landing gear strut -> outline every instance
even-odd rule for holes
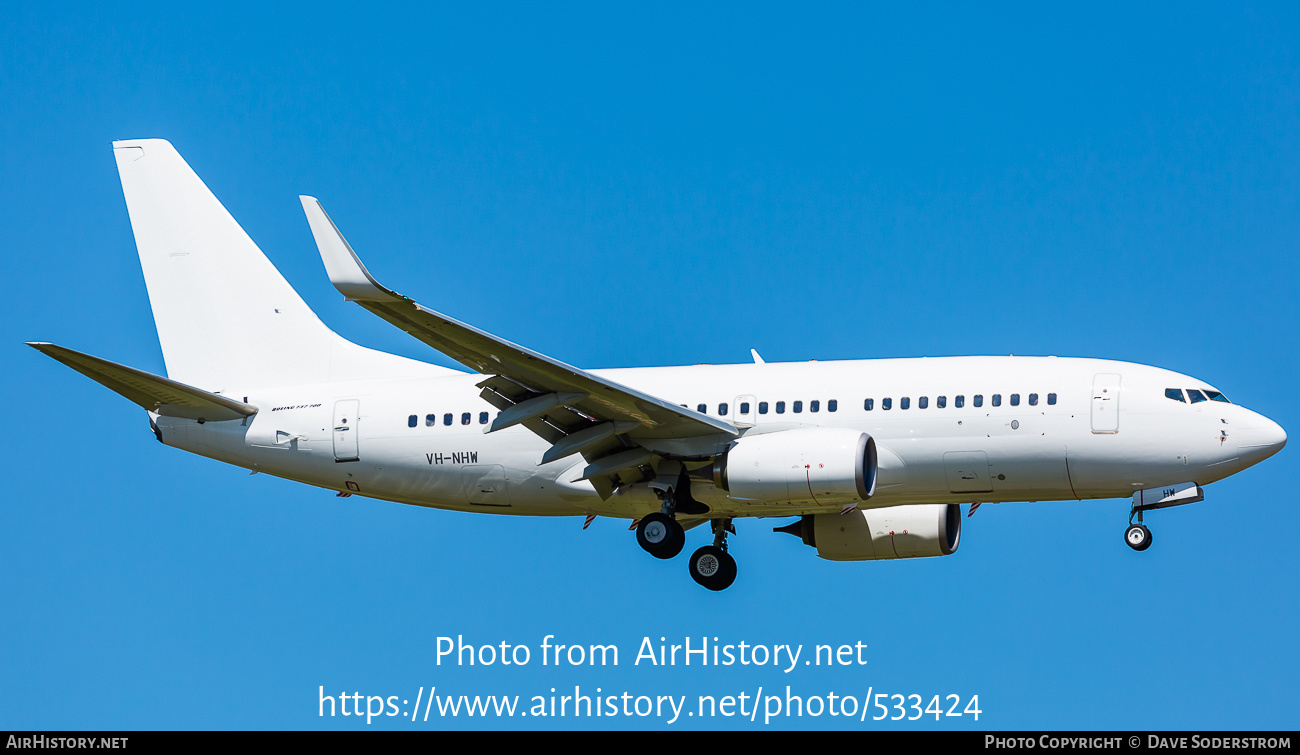
[[[649,514],[640,520],[636,529],[637,542],[644,550],[659,559],[671,559],[680,553],[685,543],[684,528],[675,520],[674,489],[668,486],[652,483],[651,487],[659,497],[662,511]]]
[[[1150,531],[1142,522],[1143,509],[1135,508],[1130,514],[1129,526],[1125,534],[1125,542],[1136,551],[1144,551],[1149,548],[1152,542],[1152,535]],[[1133,514],[1137,514],[1138,524],[1132,524]]]
[[[737,564],[727,551],[726,536],[728,532],[735,533],[730,518],[721,520],[711,520],[715,536],[713,545],[702,547],[693,553],[689,561],[689,571],[694,581],[712,591],[724,590],[733,583],[737,574]]]

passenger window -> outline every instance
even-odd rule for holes
[[[817,400],[812,400],[809,405],[810,412],[814,413],[819,412],[820,408],[820,402]]]
[[[1208,389],[1204,391],[1210,400],[1226,403],[1230,403],[1222,393]]]
[[[418,424],[418,415],[410,415],[408,419],[408,427],[415,428]]]
[[[489,413],[487,412],[480,412],[479,417],[479,424],[488,424]]]
[[[1028,402],[1030,406],[1036,406],[1038,403],[1038,398],[1039,400],[1038,394],[1032,392],[1029,396],[1029,400]]]
[[[870,398],[864,399],[864,411],[872,411],[874,407],[874,400]]]
[[[728,411],[728,404],[724,403],[720,403],[718,406],[718,412],[719,416],[726,416]]]
[[[1187,395],[1191,403],[1198,403],[1207,400],[1201,391],[1194,389],[1187,389]]]
[[[443,423],[445,426],[449,426],[453,424],[453,414],[451,413],[444,414]]]
[[[960,408],[964,407],[965,401],[965,395],[956,395],[954,403],[955,408]]]
[[[794,401],[792,405],[792,409],[793,413],[801,413],[803,408],[803,401]]]
[[[974,407],[981,407],[983,404],[983,398],[982,394],[977,394],[973,396],[972,403]]]
[[[425,424],[430,427],[435,426],[437,422],[437,418],[436,414],[426,414]]]
[[[707,414],[707,404],[697,404],[697,412],[703,414]]]
[[[1185,403],[1186,403],[1181,389],[1175,388],[1167,388],[1165,391],[1165,396],[1170,399]]]
[[[928,408],[928,397],[924,396],[918,398],[918,409],[924,409]]]
[[[945,408],[947,401],[946,396],[938,396],[936,399],[936,408]]]
[[[882,410],[888,410],[892,409],[892,398],[883,398],[882,401]]]
[[[461,421],[461,425],[467,425],[471,424],[471,413],[467,412],[462,414]]]
[[[741,402],[739,412],[743,415],[748,415],[750,412],[750,404],[747,402]]]
[[[1055,405],[1057,402],[1057,393],[1048,393],[1048,405]]]
[[[777,401],[776,404],[776,413],[781,414],[785,413],[786,406],[784,401]]]
[[[994,407],[999,407],[1001,404],[1001,394],[993,394],[991,401],[991,405]]]
[[[910,397],[901,397],[900,400],[900,410],[906,410],[910,408]]]
[[[827,405],[827,410],[832,413],[837,411],[837,400],[828,400]]]
[[[1010,404],[1013,406],[1019,406],[1020,402],[1020,394],[1011,394],[1010,399]]]
[[[758,409],[760,414],[767,414],[769,407],[768,402],[759,402]]]

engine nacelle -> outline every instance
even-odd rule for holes
[[[806,544],[816,547],[820,557],[831,561],[850,561],[929,557],[953,554],[958,548],[961,530],[961,513],[959,504],[926,504],[922,505],[904,505],[854,511],[844,515],[834,514],[805,515],[799,522],[775,530],[800,536]]]
[[[844,504],[867,500],[874,494],[877,470],[876,444],[870,435],[856,430],[832,428],[806,428],[741,437],[714,468],[714,482],[734,499],[769,503]]]

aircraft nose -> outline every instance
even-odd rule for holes
[[[1256,415],[1255,420],[1251,422],[1249,427],[1242,428],[1239,432],[1239,450],[1241,459],[1248,465],[1253,465],[1275,454],[1283,448],[1287,441],[1286,432],[1275,422],[1261,415]]]

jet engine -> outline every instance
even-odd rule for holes
[[[744,436],[736,441],[725,455],[718,458],[712,468],[714,484],[734,499],[772,503],[843,504],[868,500],[874,493],[877,470],[876,444],[870,435],[856,430],[831,428],[807,428]]]
[[[793,524],[773,530],[800,536],[805,544],[816,547],[820,558],[835,561],[878,560],[949,555],[958,549],[961,530],[961,512],[959,504],[923,504],[919,505],[904,505],[853,511],[846,514],[828,514],[806,515]]]

